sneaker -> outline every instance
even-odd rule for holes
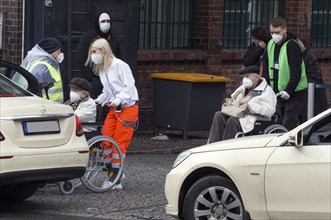
[[[123,189],[123,187],[121,183],[115,185],[111,188],[114,190],[119,190]]]
[[[108,180],[107,180],[105,181],[104,181],[101,187],[104,188],[108,188],[114,183]],[[117,183],[119,184],[116,184],[110,189],[119,190],[123,189],[123,187],[121,183]]]

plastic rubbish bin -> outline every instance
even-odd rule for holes
[[[183,130],[183,140],[188,139],[188,131],[209,130],[215,113],[216,111],[220,110],[226,83],[230,81],[227,77],[200,73],[155,73],[150,75],[153,79],[153,88],[154,120],[155,131],[156,135],[159,133],[159,128],[164,128],[178,130]]]

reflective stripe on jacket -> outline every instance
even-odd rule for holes
[[[278,61],[279,68],[278,73],[278,91],[284,91],[290,79],[290,66],[289,66],[286,48],[287,44],[290,41],[286,41],[282,46],[280,50]],[[268,58],[269,71],[268,69],[270,80],[270,84],[273,89],[274,89],[274,65],[275,67],[274,55],[275,43],[272,39],[268,44],[267,50],[269,59]],[[295,87],[295,92],[300,91],[307,88],[308,84],[307,85],[307,80],[305,66],[303,61],[302,59],[301,66],[301,77],[299,82],[296,88]]]
[[[40,64],[47,66],[52,78],[55,80],[53,87],[49,88],[48,93],[50,101],[51,100],[63,103],[64,97],[63,93],[63,89],[62,80],[60,72],[56,70],[53,66],[48,63],[44,61],[36,61],[36,62],[32,64],[30,71],[36,66]],[[47,98],[43,90],[42,98]]]

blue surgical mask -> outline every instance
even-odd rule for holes
[[[110,28],[110,23],[100,23],[100,30],[104,33],[105,33],[109,32]]]

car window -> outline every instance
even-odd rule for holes
[[[325,144],[330,146],[331,142],[331,115],[328,115],[317,122],[313,125],[306,129],[305,130],[304,132],[305,136],[304,138],[306,145],[323,145]]]
[[[6,76],[6,77],[22,87],[23,88],[37,95],[41,94],[40,93],[39,84],[37,79],[29,72],[23,68],[13,63],[12,63],[5,61],[0,60],[0,74]]]
[[[0,97],[13,97],[28,96],[32,96],[32,94],[25,90],[20,87],[4,76],[0,74]]]

